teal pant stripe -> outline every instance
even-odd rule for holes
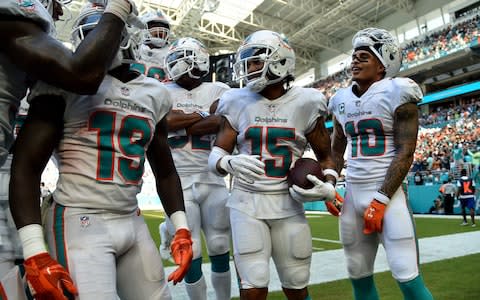
[[[186,283],[194,283],[198,281],[202,276],[203,275],[201,267],[202,263],[202,256],[198,258],[193,260],[192,261],[191,265],[187,273],[184,278]]]
[[[57,261],[66,269],[68,270],[68,265],[66,251],[65,247],[64,232],[64,217],[65,207],[59,204],[55,204],[54,211],[54,222],[53,227],[55,239],[55,243],[56,257]]]
[[[223,273],[229,271],[229,252],[226,252],[226,253],[214,256],[209,256],[209,257],[211,261],[211,268],[212,272],[221,273]]]
[[[34,299],[31,293],[27,283],[26,284],[26,280],[23,280],[24,284],[24,288],[26,296],[28,300],[34,300]],[[17,265],[19,269],[20,275],[22,279],[25,279],[25,268],[23,264],[24,263],[19,263],[21,264],[17,264]]]

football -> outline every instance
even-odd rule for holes
[[[287,177],[287,182],[289,187],[294,184],[300,187],[305,189],[309,189],[313,187],[313,183],[312,183],[305,177],[309,174],[311,174],[323,181],[325,181],[325,177],[322,169],[319,163],[315,160],[311,158],[300,158],[295,161],[294,165],[289,171]]]

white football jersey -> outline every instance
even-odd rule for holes
[[[395,110],[404,103],[418,103],[423,97],[421,89],[413,80],[406,78],[386,78],[373,84],[361,97],[357,97],[352,90],[352,86],[340,90],[330,99],[329,109],[341,125],[348,142],[347,151],[348,155],[346,179],[351,182],[359,183],[366,182],[383,181],[395,153],[393,138],[393,126]]]
[[[137,208],[136,194],[140,192],[147,150],[154,135],[155,126],[171,110],[171,103],[168,92],[159,81],[141,75],[126,84],[107,74],[96,95],[82,96],[62,91],[66,100],[63,136],[55,152],[59,165],[59,178],[54,196],[57,202],[65,206],[130,212]],[[32,93],[32,97],[41,94],[50,94],[51,87],[41,83]]]
[[[191,136],[186,136],[185,131],[179,132],[169,132],[169,143],[175,163],[176,168],[181,178],[186,178],[189,174],[200,173],[205,174],[203,182],[220,182],[224,184],[222,180],[213,174],[208,172],[208,158],[215,135]],[[199,86],[191,90],[185,89],[173,82],[165,85],[169,91],[172,102],[172,110],[179,110],[185,113],[192,113],[196,111],[203,112],[208,112],[212,104],[226,91],[231,88],[227,85],[220,82],[210,83],[212,82],[204,82]]]
[[[0,125],[2,133],[0,136],[0,162],[4,159],[8,153],[10,146],[13,141],[13,135],[14,117],[20,104],[21,99],[24,98],[27,92],[27,74],[10,61],[4,54],[0,52],[0,104],[1,108],[0,117]],[[50,15],[46,10],[43,5],[36,0],[2,0],[0,3],[0,16],[14,18],[30,20],[40,26],[45,32],[50,33],[53,29],[53,21]]]
[[[155,78],[161,81],[168,81],[168,76],[166,72],[166,67],[164,63],[165,58],[168,52],[168,45],[164,46],[166,47],[151,49],[149,46],[142,44],[139,49],[140,59],[139,61],[132,64],[132,68],[149,77]]]
[[[269,100],[257,93],[252,92],[247,88],[229,90],[221,98],[217,112],[226,118],[234,130],[238,131],[237,142],[237,148],[240,154],[259,155],[261,160],[265,163],[265,176],[260,180],[256,180],[254,184],[249,184],[235,178],[235,187],[248,191],[257,191],[271,193],[284,193],[288,188],[286,180],[287,173],[292,163],[297,159],[302,156],[307,145],[306,135],[315,127],[316,121],[319,117],[327,115],[327,108],[326,99],[320,91],[312,88],[303,88],[294,86],[282,96],[274,100]]]

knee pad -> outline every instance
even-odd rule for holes
[[[194,283],[198,281],[203,275],[201,267],[202,263],[202,257],[200,257],[193,260],[192,261],[191,265],[184,279],[186,283]]]
[[[297,232],[293,232],[292,242],[291,246],[292,254],[295,259],[305,259],[311,257],[312,253],[312,240],[311,235],[308,224],[306,224],[300,228]]]
[[[240,284],[241,288],[245,289],[252,288],[263,288],[268,287],[269,281],[269,274],[270,270],[268,264],[262,262],[258,262],[250,265],[246,268],[244,274],[240,274]]]
[[[306,265],[290,266],[282,275],[282,287],[290,289],[301,289],[305,288],[308,284],[310,277],[310,269],[309,271],[310,264]]]
[[[228,233],[222,234],[224,235],[217,234],[206,239],[208,251],[210,256],[217,256],[229,251],[230,247],[230,237]]]
[[[211,266],[212,272],[221,273],[223,273],[229,271],[229,252],[226,252],[226,253],[214,256],[210,256]]]

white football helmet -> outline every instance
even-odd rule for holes
[[[85,37],[98,23],[104,12],[105,8],[102,6],[94,5],[88,2],[82,9],[74,23],[71,34],[72,43],[76,48]],[[111,70],[123,63],[134,63],[138,58],[138,49],[141,42],[140,35],[138,32],[140,29],[126,25],[122,34],[122,38],[117,56],[112,63]]]
[[[253,33],[247,37],[237,51],[236,60],[234,67],[234,73],[236,81],[245,80],[248,88],[255,92],[260,92],[267,86],[282,81],[289,76],[293,79],[295,68],[295,54],[293,49],[289,44],[286,38],[282,37],[279,33],[267,30],[262,30]],[[263,61],[263,68],[250,72],[248,71],[249,61]]]
[[[400,48],[395,38],[386,30],[377,28],[366,28],[356,33],[352,40],[352,44],[354,50],[360,47],[368,47],[379,60],[385,68],[385,77],[392,77],[397,74],[401,66],[401,53]]]
[[[186,38],[181,38],[175,41],[170,47],[165,59],[165,64],[169,78],[174,81],[181,77],[183,74],[188,74],[190,78],[197,79],[206,76],[209,72],[210,65],[208,52],[205,46],[199,41],[193,38],[188,37]],[[199,76],[193,75],[191,71],[196,68],[203,74]]]
[[[159,10],[155,11],[150,11],[141,16],[140,20],[147,25],[147,29],[144,32],[143,43],[152,45],[155,47],[160,48],[164,47],[167,43],[169,37],[170,31],[170,24],[168,20],[164,14]]]

